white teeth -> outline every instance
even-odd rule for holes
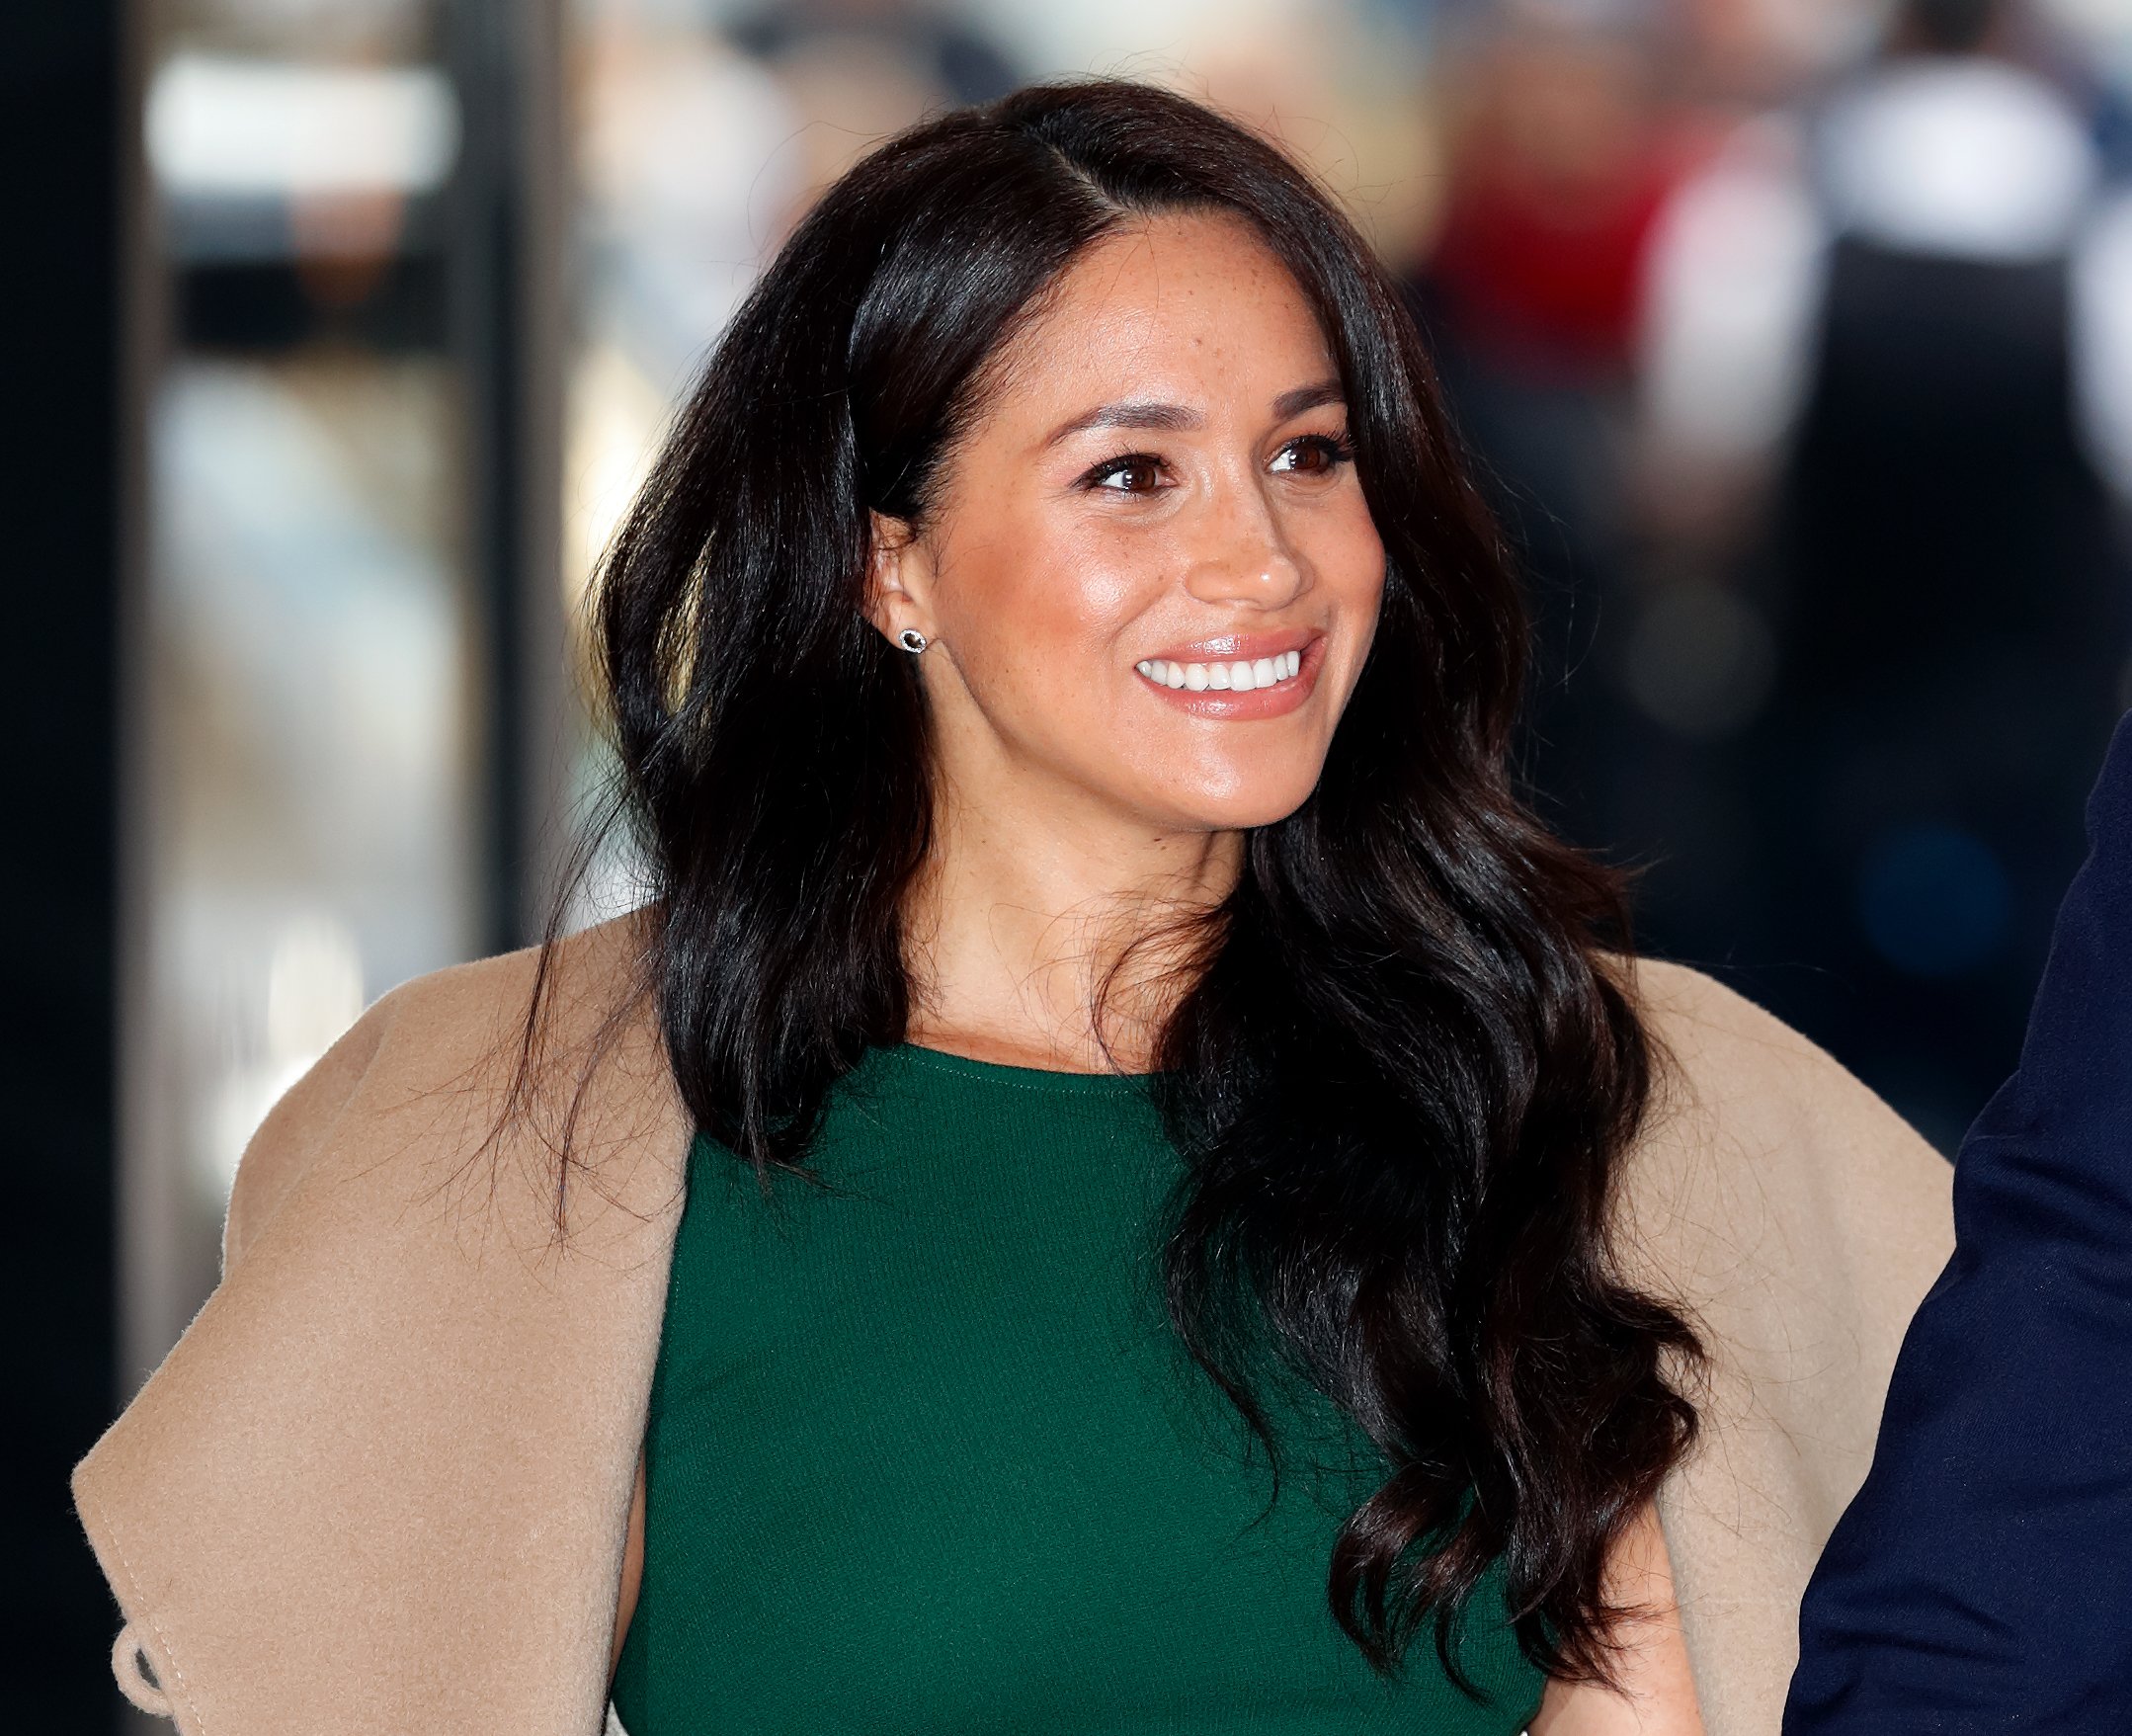
[[[1299,648],[1270,657],[1213,664],[1186,663],[1160,659],[1143,659],[1133,666],[1144,679],[1173,690],[1249,692],[1294,678],[1299,673],[1303,655]]]

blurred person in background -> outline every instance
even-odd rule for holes
[[[788,78],[808,62],[841,69],[842,102],[822,105],[846,132],[854,131],[853,87],[869,86],[895,92],[901,82],[933,92],[957,105],[989,101],[1008,93],[1016,81],[1010,56],[970,16],[901,0],[779,0],[774,4],[743,10],[727,22],[725,32],[734,44]]]
[[[1875,60],[1813,108],[1802,130],[1769,121],[1747,126],[1668,209],[1655,244],[1645,397],[1659,459],[1652,489],[1689,503],[1758,473],[1766,479],[1761,536],[1701,616],[1771,651],[1730,678],[1757,681],[1759,716],[1735,764],[1756,839],[1735,951],[1768,999],[1947,1147],[2011,1061],[2058,897],[2080,857],[2076,816],[2123,697],[2131,579],[2120,515],[2132,482],[2132,220],[2107,191],[2089,122],[2058,86],[2021,60],[2032,40],[2014,0],[1905,0]],[[1702,652],[1681,633],[1668,644],[1678,670]]]
[[[1948,1244],[1944,1166],[1829,1058],[1702,976],[1619,954],[1620,887],[1518,805],[1505,769],[1526,644],[1515,580],[1451,448],[1397,289],[1323,193],[1264,140],[1173,95],[1101,82],[1039,89],[927,124],[867,156],[802,221],[729,327],[603,572],[604,666],[627,803],[656,894],[637,914],[387,995],[272,1113],[236,1178],[217,1292],[74,1479],[80,1513],[128,1618],[114,1657],[127,1691],[192,1732],[345,1727],[589,1733],[611,1692],[628,1729],[1138,1727],[1745,1736],[1773,1724],[1805,1570],[1862,1471],[1897,1331]]]
[[[1517,0],[1465,17],[1447,46],[1444,197],[1436,227],[1412,275],[1416,302],[1460,432],[1477,455],[1480,479],[1517,549],[1535,603],[1536,660],[1524,772],[1568,836],[1592,846],[1618,839],[1623,829],[1617,779],[1632,749],[1624,731],[1634,726],[1616,687],[1591,666],[1601,622],[1622,599],[1633,554],[1624,473],[1632,369],[1646,256],[1654,224],[1693,158],[1692,134],[1664,91],[1659,21],[1637,0]]]

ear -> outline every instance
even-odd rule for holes
[[[867,619],[883,636],[892,640],[905,628],[916,627],[931,639],[934,625],[930,608],[931,566],[923,543],[908,523],[876,513],[870,515],[871,537],[864,608]]]

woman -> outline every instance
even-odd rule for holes
[[[1701,979],[1609,955],[1617,890],[1516,804],[1503,772],[1522,645],[1516,592],[1455,463],[1399,300],[1347,221],[1278,152],[1178,97],[1106,82],[1028,91],[892,140],[829,191],[735,319],[607,565],[600,616],[626,794],[659,885],[639,916],[388,995],[268,1119],[239,1173],[216,1298],[75,1478],[83,1519],[126,1611],[120,1676],[189,1729],[594,1730],[609,1691],[631,1731],[1093,1727],[1585,1732],[1772,1728],[1800,1582],[1863,1462],[1897,1334],[1946,1242],[1944,1166],[1826,1059]]]

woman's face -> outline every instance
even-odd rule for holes
[[[1336,368],[1317,322],[1285,269],[1239,219],[1182,214],[1151,219],[1106,238],[1079,258],[998,362],[995,389],[947,465],[932,516],[915,542],[884,538],[874,619],[886,633],[915,625],[932,640],[921,661],[943,774],[968,795],[1049,786],[1165,831],[1252,828],[1287,816],[1312,790],[1371,641],[1384,577],[1384,555],[1346,444],[1347,418]]]

